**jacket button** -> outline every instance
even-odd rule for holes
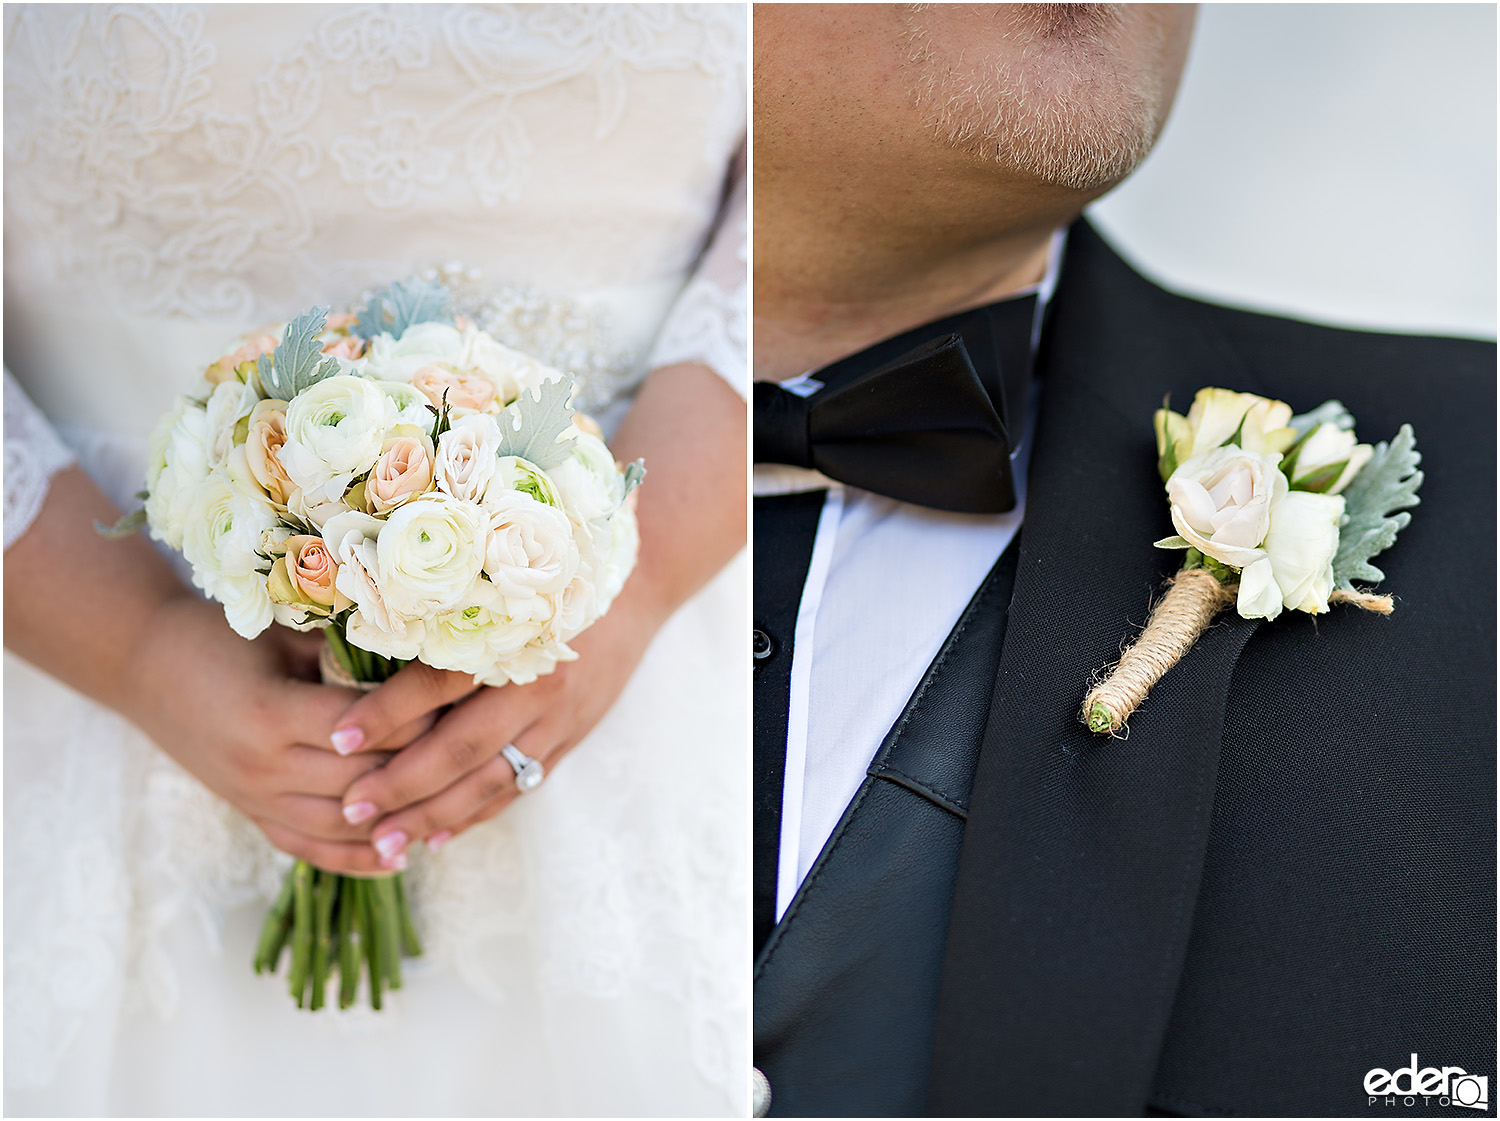
[[[752,654],[755,661],[760,662],[770,658],[775,651],[775,644],[768,633],[757,626],[753,631],[752,648]]]
[[[752,1067],[753,1089],[753,1117],[767,1117],[771,1103],[771,1086],[763,1072],[757,1068]]]

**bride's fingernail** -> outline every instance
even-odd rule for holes
[[[427,838],[426,843],[430,851],[435,852],[439,851],[453,836],[452,832],[448,830],[442,830],[433,834]]]
[[[347,727],[336,730],[332,733],[330,738],[332,745],[337,752],[342,755],[350,754],[362,746],[364,742],[364,735],[358,727]]]
[[[370,819],[378,813],[378,807],[373,803],[366,801],[361,801],[343,807],[342,813],[348,823],[352,825],[357,825]]]
[[[374,840],[374,846],[382,858],[389,860],[401,853],[406,847],[409,842],[408,836],[399,829],[386,834]]]
[[[404,871],[407,866],[407,857],[403,852],[393,857],[387,858],[381,858],[380,862],[383,867],[390,870],[399,871]]]

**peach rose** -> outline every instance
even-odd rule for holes
[[[285,553],[275,561],[267,579],[267,590],[273,603],[291,608],[305,622],[308,616],[326,617],[348,609],[353,603],[336,586],[338,565],[321,537],[309,535],[292,535],[284,541]]]
[[[386,513],[432,488],[434,480],[434,451],[429,437],[423,436],[399,436],[388,440],[365,483],[366,497],[374,513]]]
[[[335,331],[346,331],[353,327],[358,321],[359,317],[357,313],[346,312],[329,314],[326,319],[326,330]]]
[[[209,366],[205,372],[206,379],[215,386],[231,379],[246,381],[245,377],[240,377],[240,368],[247,363],[254,363],[260,355],[272,353],[278,344],[278,340],[271,328],[262,328],[251,336],[244,344],[230,354],[222,357]]]
[[[422,367],[411,377],[411,384],[426,395],[434,406],[441,406],[446,389],[448,404],[454,408],[468,409],[478,412],[487,412],[496,401],[496,389],[494,383],[484,376],[433,363]]]
[[[279,460],[279,451],[286,441],[285,402],[273,399],[258,402],[250,414],[246,447],[248,463],[252,475],[274,504],[285,507],[297,487],[287,475]]]
[[[350,361],[358,360],[363,350],[364,341],[358,337],[350,336],[345,336],[323,345],[322,353]]]

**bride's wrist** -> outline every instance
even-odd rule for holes
[[[217,608],[186,588],[161,597],[148,614],[137,638],[131,645],[119,679],[120,685],[116,696],[101,698],[111,707],[143,730],[150,732],[164,705],[170,706],[177,674],[174,656],[182,643],[181,628],[194,614],[217,612]]]

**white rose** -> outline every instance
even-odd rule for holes
[[[338,563],[335,588],[357,606],[348,622],[347,635],[353,644],[388,657],[408,659],[416,657],[422,636],[422,621],[405,618],[389,608],[376,577],[378,570],[378,539],[386,522],[361,512],[348,510],[328,519],[322,528],[325,545]]]
[[[601,615],[597,608],[597,598],[593,582],[581,575],[575,577],[562,592],[551,597],[554,601],[553,617],[549,627],[549,634],[558,641],[565,642],[575,637],[595,621]]]
[[[439,437],[434,471],[437,487],[457,498],[476,503],[483,499],[496,471],[501,434],[495,422],[488,415],[475,414],[454,421],[450,429]]]
[[[545,504],[520,491],[499,492],[485,508],[488,518],[483,569],[501,593],[510,596],[543,595],[562,591],[576,572],[579,562],[579,551],[574,539],[572,524],[562,510]]]
[[[539,597],[510,598],[504,595],[488,581],[476,580],[458,606],[436,616],[427,624],[420,653],[420,660],[436,668],[468,673],[481,677],[490,673],[499,659],[513,654],[538,638],[548,620],[549,605]]]
[[[1332,561],[1339,543],[1339,523],[1344,513],[1345,499],[1341,496],[1292,491],[1284,495],[1273,507],[1269,532],[1265,540],[1265,546],[1283,607],[1317,614],[1326,612],[1333,587]]]
[[[378,563],[377,583],[388,607],[395,613],[407,617],[425,617],[458,605],[483,567],[488,524],[481,508],[435,491],[412,500],[391,513],[379,535],[376,554]]]
[[[1358,444],[1353,430],[1341,430],[1334,424],[1322,423],[1308,435],[1297,451],[1290,484],[1294,490],[1309,490],[1328,495],[1340,494],[1372,456],[1373,450],[1369,444]],[[1319,474],[1326,476],[1334,466],[1343,463],[1342,470],[1331,480],[1318,479]]]
[[[362,377],[341,374],[326,378],[298,394],[286,409],[286,439],[278,455],[289,478],[308,494],[304,500],[310,504],[338,498],[355,475],[371,468],[380,453],[387,428],[394,423],[396,407],[376,383]]]
[[[1286,479],[1278,469],[1279,453],[1257,454],[1228,445],[1194,457],[1181,464],[1166,483],[1173,525],[1181,536],[1201,552],[1227,565],[1241,570],[1265,556],[1261,545],[1269,528],[1272,500],[1288,491]]]
[[[562,463],[548,471],[563,506],[572,515],[584,522],[611,515],[623,498],[623,478],[608,447],[597,437],[579,431],[575,436],[570,456]]]
[[[178,399],[174,410],[160,420],[149,438],[146,485],[150,495],[145,504],[152,536],[178,551],[182,548],[194,494],[209,472],[207,441],[208,428],[205,410],[183,397]]]
[[[243,637],[253,638],[272,623],[272,609],[264,574],[257,570],[263,559],[258,556],[266,532],[275,526],[275,517],[269,506],[236,489],[222,473],[216,471],[195,488],[181,551],[191,564],[193,583],[224,605],[226,616],[232,628]]]

